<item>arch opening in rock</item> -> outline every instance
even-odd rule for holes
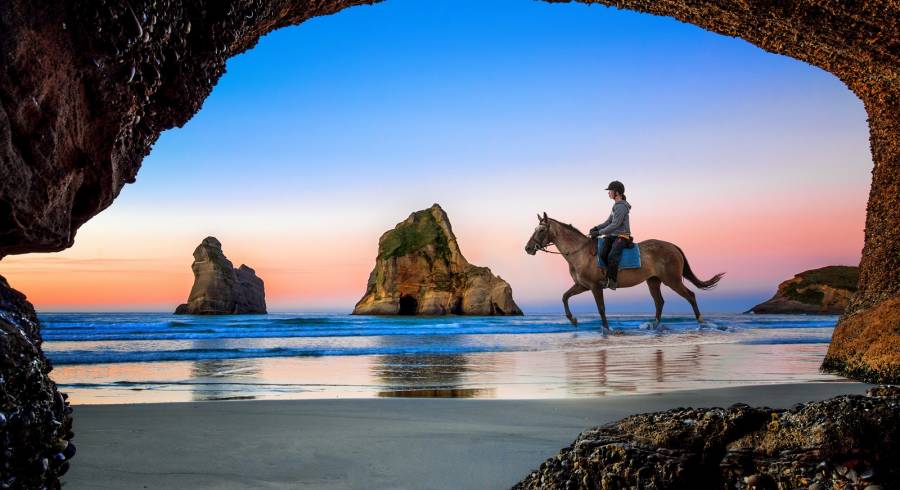
[[[176,0],[161,2],[114,0],[96,3],[9,0],[0,11],[0,34],[5,47],[0,54],[0,136],[6,136],[0,152],[0,258],[7,254],[62,250],[70,246],[78,227],[110,204],[125,184],[133,182],[144,156],[163,130],[184,125],[197,111],[225,70],[225,60],[252,48],[263,34],[372,0],[338,0],[326,3],[284,0],[193,3]],[[858,293],[836,328],[825,364],[830,368],[870,382],[900,382],[900,335],[895,327],[900,319],[900,206],[900,126],[896,120],[900,110],[900,6],[895,2],[720,2],[713,0],[678,0],[651,2],[636,0],[580,0],[671,17],[723,35],[739,37],[763,49],[805,61],[836,75],[863,101],[869,118],[873,165]],[[53,486],[58,468],[50,466],[17,483],[27,486]],[[35,378],[44,379],[49,370],[40,349],[36,349]],[[55,429],[35,444],[50,448],[65,434]],[[58,395],[55,386],[36,388],[51,401]],[[23,330],[33,338],[40,338],[35,315],[33,328]],[[50,419],[70,421],[60,407]],[[15,400],[24,407],[34,392]],[[85,148],[85,159],[70,157]],[[124,30],[123,19],[134,20]],[[88,187],[72,185],[77,179]]]
[[[339,0],[331,2],[303,2],[288,0],[207,2],[202,9],[182,0],[160,2],[115,0],[83,6],[77,2],[31,2],[11,0],[0,14],[0,31],[7,46],[0,53],[0,66],[20,77],[0,76],[0,134],[8,137],[0,150],[0,255],[60,250],[71,246],[78,227],[112,203],[125,184],[133,182],[143,159],[163,131],[185,124],[200,108],[225,70],[226,60],[255,46],[260,37],[274,30],[376,0]],[[895,2],[771,2],[761,6],[754,2],[601,0],[579,0],[583,3],[598,4],[674,18],[722,35],[738,37],[765,50],[804,61],[832,73],[862,100],[868,115],[873,166],[858,291],[835,330],[825,367],[870,381],[900,381],[900,335],[891,326],[900,321],[900,312],[892,305],[900,299],[900,241],[895,232],[900,225],[900,129],[900,55],[895,48],[900,42],[900,6]],[[77,182],[90,183],[76,197]],[[123,30],[122,19],[134,20]]]
[[[418,311],[418,300],[414,297],[410,295],[404,295],[400,297],[399,304],[399,309],[398,314],[408,316],[416,315]]]

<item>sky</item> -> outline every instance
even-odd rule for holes
[[[506,278],[524,312],[561,312],[560,296],[572,284],[562,258],[555,255],[528,256],[522,251],[541,211],[586,231],[606,218],[612,205],[603,190],[611,179],[625,182],[636,240],[655,238],[679,244],[700,278],[727,272],[719,288],[697,294],[703,312],[740,312],[771,296],[778,283],[801,271],[832,264],[859,263],[872,161],[863,104],[835,76],[814,67],[675,20],[604,7],[515,0],[389,1],[373,6],[356,7],[268,34],[253,49],[228,61],[227,70],[198,114],[183,127],[164,132],[143,163],[135,184],[127,185],[113,205],[79,229],[74,247],[60,253],[11,256],[0,262],[0,272],[42,311],[170,311],[186,300],[192,281],[192,251],[206,235],[218,237],[232,263],[251,265],[265,282],[269,311],[349,311],[362,296],[375,259],[378,237],[413,212],[439,202],[448,214],[466,259]],[[653,303],[645,286],[608,293],[608,312],[652,312]],[[667,313],[690,311],[687,303],[663,287]],[[572,300],[575,311],[592,311],[593,299],[587,293]]]

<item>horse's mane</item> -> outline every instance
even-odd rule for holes
[[[587,236],[571,224],[564,223],[552,218],[547,217],[547,219],[552,221],[571,231],[578,233],[580,235],[585,236]]]

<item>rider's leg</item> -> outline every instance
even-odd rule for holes
[[[601,251],[601,256],[603,263],[607,264],[609,255],[614,241],[614,237],[605,237],[604,240],[603,247]]]
[[[615,290],[617,286],[617,276],[619,263],[622,251],[628,240],[618,237],[614,239],[609,255],[607,263],[608,264],[607,273],[608,281],[606,286],[612,290]]]
[[[606,267],[606,271],[608,272],[608,261],[614,240],[614,237],[605,237],[603,240],[603,245],[601,250],[600,255],[602,262]],[[600,287],[605,289],[607,282],[606,278],[601,281]]]

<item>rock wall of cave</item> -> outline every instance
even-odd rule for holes
[[[78,227],[111,204],[126,183],[134,182],[142,160],[162,131],[185,124],[197,111],[225,70],[225,60],[252,47],[267,32],[373,0],[96,0],[91,2],[10,0],[0,2],[0,256],[19,253],[57,251],[71,246]],[[595,3],[672,17],[724,35],[739,37],[767,51],[793,57],[833,73],[861,99],[869,115],[871,149],[874,162],[858,294],[838,324],[825,366],[862,379],[899,382],[900,336],[900,236],[900,58],[900,4],[894,0],[878,0],[862,3],[837,1],[603,0]],[[23,353],[42,363],[36,323],[27,341],[11,345],[6,357]],[[56,392],[49,384],[31,383],[19,400],[53,398]]]

